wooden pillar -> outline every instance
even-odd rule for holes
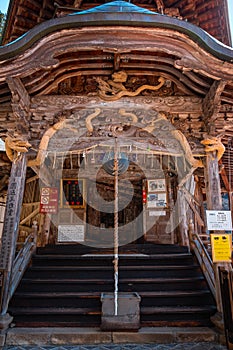
[[[206,160],[205,175],[206,187],[207,209],[210,210],[222,210],[222,201],[221,192],[220,179],[218,161],[216,152],[207,152]],[[219,266],[223,266],[227,269],[231,268],[229,263],[214,263],[215,283],[216,295],[216,299],[218,314],[222,314],[222,307],[221,296],[219,276],[218,270]],[[218,326],[221,320],[222,322],[222,317],[218,316]],[[219,233],[219,231],[215,231],[211,233]]]
[[[25,183],[27,163],[25,154],[21,154],[19,158],[14,162],[12,164],[11,173],[8,188],[5,216],[2,237],[2,243],[0,259],[0,268],[3,272],[4,276],[4,280],[1,292],[1,296],[0,323],[0,329],[8,328],[7,327],[11,321],[7,312],[9,300],[8,301],[9,290],[11,279],[11,275],[15,256],[18,230],[20,220],[20,216],[23,199]]]

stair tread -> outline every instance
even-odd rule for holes
[[[145,307],[141,307],[141,309],[140,309],[142,314],[162,313],[169,313],[174,312],[178,313],[201,312],[206,312],[212,311],[216,309],[215,306],[211,305],[206,305],[208,306],[161,306]]]
[[[112,275],[112,279],[94,278],[96,279],[70,278],[32,278],[23,278],[22,280],[23,282],[38,283],[44,282],[45,283],[61,283],[61,284],[65,282],[73,283],[77,282],[82,283],[112,283],[113,281],[113,277]],[[204,277],[200,275],[201,276],[189,277],[183,277],[179,278],[175,277],[169,277],[163,278],[159,277],[149,278],[119,278],[119,283],[136,283],[141,282],[139,283],[152,282],[170,282],[168,281],[175,282],[180,282],[191,281],[196,280],[194,281],[202,280],[205,278]]]
[[[63,307],[12,307],[11,306],[10,311],[15,313],[16,314],[22,314],[26,315],[33,314],[61,314],[94,314],[99,315],[101,312],[101,310],[96,310],[98,309],[91,307],[87,308]]]
[[[101,310],[97,310],[97,308],[90,307],[86,308],[64,307],[11,307],[10,310],[18,313],[29,314],[33,313],[40,314],[52,314],[56,313],[57,314],[61,313],[78,314],[85,314],[93,312],[97,314],[101,314]],[[164,306],[142,307],[140,308],[142,314],[158,313],[183,312],[181,313],[190,312],[200,312],[213,310],[216,308],[212,305],[206,306],[168,306]]]
[[[28,297],[35,298],[40,297],[40,298],[44,297],[48,298],[63,297],[67,297],[94,298],[98,298],[101,296],[102,292],[16,292],[14,297]],[[210,294],[210,291],[207,289],[202,289],[200,290],[188,290],[164,291],[142,292],[144,291],[137,293],[142,297],[147,297],[168,296],[189,296]]]
[[[103,259],[112,259],[114,256],[114,254],[86,254],[82,255],[74,254],[76,255],[56,254],[43,254],[39,255],[34,255],[33,258],[38,260],[40,259],[45,260],[50,259],[55,260],[53,259],[71,260],[69,259],[80,260],[85,260],[89,259],[91,260],[98,259],[96,260]],[[148,260],[166,258],[188,258],[192,257],[192,253],[178,253],[156,254],[152,254],[148,255],[146,254],[142,254],[138,253],[140,254],[124,254],[124,256],[122,259],[130,260],[131,259],[144,259]]]
[[[103,270],[113,270],[113,266],[73,266],[68,265],[64,266],[33,266],[28,269],[28,271],[54,270],[66,271],[67,270],[72,270],[76,271],[77,270],[92,270],[96,271]],[[162,266],[156,265],[140,265],[140,270],[146,269],[151,270],[170,270],[185,269],[183,270],[194,269],[198,268],[200,267],[196,264],[192,265],[181,265],[177,266],[171,265],[166,265]],[[124,269],[130,270],[139,269],[139,266],[135,266],[121,265],[119,263],[119,269]]]

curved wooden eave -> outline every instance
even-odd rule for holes
[[[233,64],[217,58],[202,48],[195,42],[185,35],[179,32],[166,29],[118,26],[108,27],[84,27],[79,30],[75,29],[68,29],[52,33],[44,37],[27,50],[20,55],[14,58],[0,62],[0,80],[4,81],[7,76],[17,76],[23,78],[32,75],[35,71],[43,73],[59,66],[60,62],[58,58],[62,53],[77,52],[84,50],[101,50],[113,53],[119,52],[120,53],[130,52],[136,48],[140,52],[164,54],[173,57],[175,67],[179,70],[185,72],[193,71],[211,79],[224,79],[228,81],[233,79]],[[10,47],[2,47],[0,50],[0,58],[3,51]]]
[[[88,27],[93,26],[97,27],[106,26],[121,26],[142,27],[153,28],[170,29],[186,35],[192,40],[205,50],[210,53],[215,57],[229,62],[233,62],[233,49],[224,45],[215,39],[202,29],[194,25],[184,21],[179,20],[175,18],[155,13],[151,14],[123,12],[109,12],[105,13],[99,12],[95,12],[91,13],[80,13],[73,15],[69,15],[65,17],[49,20],[40,24],[32,29],[16,40],[7,45],[0,48],[0,62],[20,54],[37,42],[39,40],[47,35],[64,29]]]

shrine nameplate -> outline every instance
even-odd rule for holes
[[[85,228],[84,230],[84,225],[59,225],[58,228],[58,234],[57,241],[60,242],[83,242],[84,240],[84,234]]]
[[[84,197],[83,199],[84,193],[84,180],[80,179],[79,180],[73,179],[62,179],[61,182],[61,207],[66,208],[70,207],[75,208],[84,208],[85,206]]]

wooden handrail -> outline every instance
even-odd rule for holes
[[[16,256],[13,264],[13,268],[11,276],[11,280],[10,285],[8,297],[8,304],[12,297],[30,261],[33,253],[34,252],[36,247],[37,233],[37,223],[33,221],[32,232],[26,239],[22,247]]]
[[[204,275],[206,279],[210,289],[216,301],[216,290],[215,279],[214,266],[211,258],[201,239],[198,234],[194,231],[194,226],[192,220],[190,220],[189,225],[189,234],[190,246],[192,250],[196,256],[201,268]]]

